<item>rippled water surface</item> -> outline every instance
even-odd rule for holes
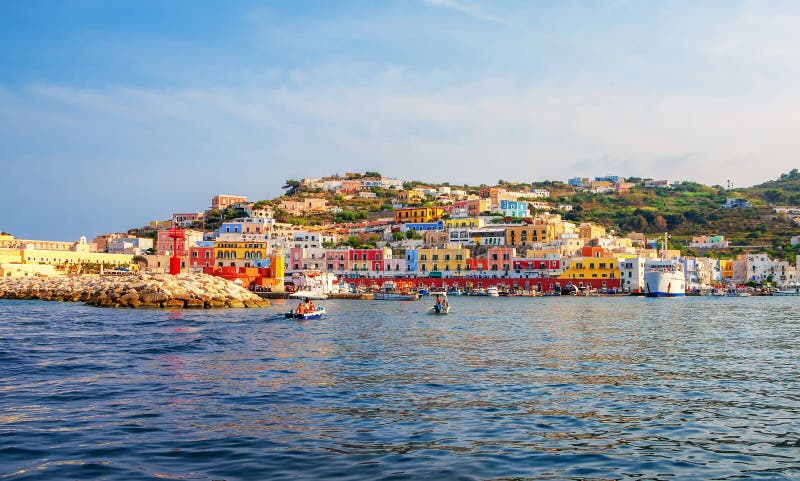
[[[329,315],[320,321],[283,320],[284,303],[264,310],[219,310],[168,312],[153,310],[105,310],[78,305],[29,301],[0,301],[0,478],[5,479],[501,479],[800,479],[800,298],[696,298],[674,299],[616,298],[453,298],[450,316],[426,315],[429,302],[325,301]]]

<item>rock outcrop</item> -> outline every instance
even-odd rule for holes
[[[167,274],[143,274],[120,276],[85,276],[44,278],[36,277],[4,278],[0,279],[0,298],[11,299],[34,299],[75,302],[81,302],[98,307],[167,308],[268,307],[269,302],[236,284],[219,277],[202,274],[181,274],[174,276]]]

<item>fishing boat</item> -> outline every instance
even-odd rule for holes
[[[750,297],[751,293],[744,287],[740,287],[734,284],[732,284],[727,287],[726,292],[726,297]]]
[[[682,262],[677,259],[666,259],[667,243],[667,236],[665,233],[661,259],[650,260],[645,263],[644,282],[645,280],[645,293],[647,297],[682,297],[686,295],[686,281]]]
[[[314,311],[303,313],[299,313],[295,308],[285,314],[285,318],[301,319],[302,320],[320,319],[326,312],[324,307],[316,307]]]
[[[772,294],[774,296],[800,296],[800,284],[790,282],[785,285],[783,289],[773,291]]]
[[[384,282],[380,291],[373,293],[373,299],[378,300],[384,300],[405,301],[409,300],[413,301],[419,299],[419,293],[412,291],[405,291],[398,289],[397,285],[392,280]]]

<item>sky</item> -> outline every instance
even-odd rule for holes
[[[128,229],[181,212],[204,211],[215,194],[238,194],[254,200],[278,196],[285,180],[357,171],[378,171],[390,177],[457,184],[493,184],[500,180],[527,182],[609,174],[696,181],[712,185],[752,186],[800,166],[800,1],[490,1],[476,0],[296,1],[0,0],[0,229],[21,238],[69,240]]]

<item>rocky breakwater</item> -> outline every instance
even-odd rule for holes
[[[0,279],[0,298],[11,299],[34,299],[75,302],[81,302],[98,307],[169,308],[268,307],[270,303],[236,284],[218,277],[202,274],[180,274],[175,276],[167,274],[140,274],[124,276],[86,276],[51,278],[28,277]]]

